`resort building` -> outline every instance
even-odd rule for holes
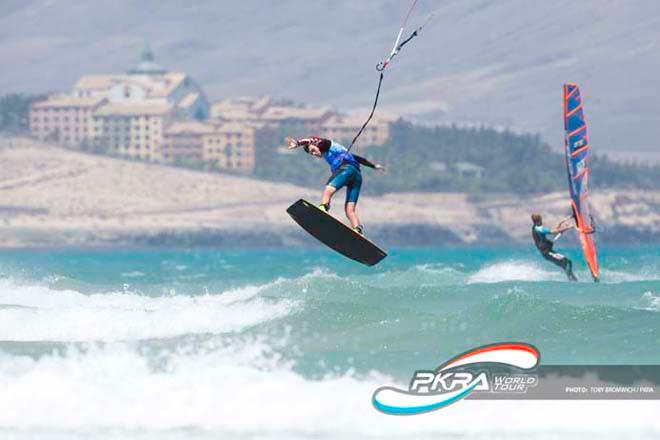
[[[159,156],[162,162],[182,164],[187,163],[201,163],[203,160],[203,143],[204,136],[214,133],[215,127],[209,124],[195,121],[186,121],[184,122],[174,122],[166,128],[162,145],[159,152]]]
[[[205,120],[209,117],[210,107],[203,91],[191,77],[184,73],[170,73],[156,63],[149,47],[145,44],[138,63],[124,75],[83,75],[74,86],[71,94],[66,96],[55,96],[32,105],[30,114],[31,132],[38,139],[54,141],[72,147],[93,148],[115,154],[151,161],[160,161],[159,148],[163,140],[164,129],[172,120]]]
[[[33,136],[41,140],[56,142],[69,147],[107,153],[146,161],[198,165],[206,164],[210,167],[244,173],[253,172],[257,156],[266,160],[287,134],[296,137],[318,135],[349,142],[362,125],[363,120],[341,115],[328,108],[296,105],[287,101],[275,101],[269,97],[225,99],[210,105],[202,89],[188,74],[169,72],[157,63],[149,47],[145,44],[137,64],[128,70],[126,74],[112,75],[84,75],[76,83],[69,95],[53,95],[46,100],[32,104],[30,111],[30,125]],[[389,136],[389,122],[375,119],[361,136],[362,145],[382,145]]]
[[[50,141],[73,147],[78,146],[87,147],[92,145],[95,133],[93,116],[98,109],[107,103],[107,99],[100,97],[81,98],[68,96],[51,96],[48,100],[35,103],[31,106],[30,117],[30,127],[32,135],[36,138],[43,141]]]
[[[159,154],[161,161],[168,163],[189,164],[208,164],[218,169],[244,173],[249,173],[254,170],[258,143],[267,143],[267,139],[272,139],[272,132],[266,128],[255,125],[234,122],[228,123],[205,123],[190,121],[173,123],[166,128],[162,145]]]
[[[165,127],[173,117],[172,106],[168,104],[108,104],[103,106],[94,113],[95,145],[97,150],[147,161],[160,161],[159,147],[163,141],[163,136]]]
[[[226,99],[211,105],[211,119],[221,121],[260,124],[282,132],[295,137],[305,136],[318,133],[324,121],[337,113],[330,109],[321,107],[298,106],[284,103],[274,103],[270,97],[251,98]]]
[[[354,116],[333,115],[323,121],[320,127],[320,136],[336,140],[344,143],[349,144],[365,122],[365,119]],[[359,139],[360,144],[366,146],[379,146],[384,144],[390,136],[390,125],[392,121],[381,118],[374,117],[364,130]]]
[[[155,63],[153,54],[146,43],[138,63],[124,75],[83,75],[73,87],[72,95],[76,97],[103,97],[113,104],[141,104],[147,102],[151,104],[171,104],[179,116],[203,120],[208,119],[210,107],[201,87],[186,73],[170,73]]]
[[[298,106],[291,103],[274,103],[270,97],[254,98],[243,97],[234,99],[226,99],[213,104],[211,108],[210,119],[217,121],[263,124],[283,134],[295,137],[306,136],[312,134],[334,139],[344,142],[350,142],[364,122],[364,118],[342,115],[328,108],[318,107]],[[390,136],[390,129],[391,119],[375,117],[370,123],[361,136],[360,142],[365,145],[383,145]]]
[[[202,157],[204,162],[213,164],[221,169],[232,170],[244,173],[249,173],[253,171],[256,161],[256,147],[259,128],[254,126],[238,123],[228,123],[217,126],[212,133],[208,134],[203,137],[203,144]]]
[[[211,105],[210,118],[214,120],[245,123],[246,122],[255,123],[260,121],[262,113],[271,105],[272,101],[270,97],[253,98],[247,97],[239,97],[241,98],[224,99]]]

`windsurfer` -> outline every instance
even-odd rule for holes
[[[560,222],[553,229],[543,226],[542,216],[539,214],[532,214],[531,218],[533,223],[532,230],[532,234],[536,247],[544,258],[549,261],[562,268],[570,281],[578,281],[572,270],[572,261],[565,256],[553,250],[555,240],[565,231],[576,228],[575,224],[565,224],[574,217],[568,217]],[[549,238],[548,235],[555,235],[554,239]]]

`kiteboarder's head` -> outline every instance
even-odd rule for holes
[[[323,154],[329,150],[332,144],[331,140],[318,137],[314,136],[315,137],[305,138],[300,140],[296,140],[290,137],[286,137],[286,142],[288,146],[288,149],[294,149],[301,146],[303,147],[304,151],[317,157],[321,157]]]
[[[535,226],[539,226],[542,225],[542,217],[540,214],[536,213],[535,213],[531,215],[532,222],[533,222]]]
[[[308,153],[314,155],[312,156],[320,157],[327,151],[328,151],[332,143],[329,139],[318,138],[314,138],[314,142],[311,142],[307,144],[303,145],[303,149]]]
[[[315,145],[311,144],[307,145],[303,146],[304,151],[316,157],[321,157],[322,153],[319,147]]]

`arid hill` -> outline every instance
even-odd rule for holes
[[[285,211],[289,204],[301,197],[314,201],[319,197],[323,182],[319,182],[318,190],[224,174],[213,174],[92,155],[36,143],[26,139],[2,139],[0,147],[0,247],[39,247],[174,246],[197,245],[220,246],[289,246],[315,243],[291,221]],[[399,245],[521,244],[529,242],[529,212],[543,212],[550,223],[569,214],[567,196],[563,192],[527,198],[506,194],[469,195],[457,193],[397,193],[361,199],[359,212],[370,236],[386,244]],[[660,192],[623,192],[610,191],[592,194],[594,213],[601,230],[598,239],[621,243],[660,241]],[[332,208],[333,215],[342,216],[342,193]]]

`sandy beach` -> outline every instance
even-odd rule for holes
[[[262,181],[237,175],[209,173],[94,155],[36,142],[25,138],[3,138],[0,142],[0,247],[135,246],[173,245],[281,246],[313,243],[298,229],[285,212],[289,205],[300,197],[315,201],[321,192],[286,184]],[[507,194],[418,193],[397,193],[361,198],[360,213],[370,235],[375,239],[397,245],[499,243],[524,242],[528,241],[529,213],[536,210],[545,214],[547,222],[551,223],[569,214],[566,193],[554,193],[536,197]],[[595,215],[606,238],[619,242],[625,232],[628,241],[660,241],[660,192],[595,191],[591,198]],[[343,217],[339,204],[334,204],[332,214]]]

